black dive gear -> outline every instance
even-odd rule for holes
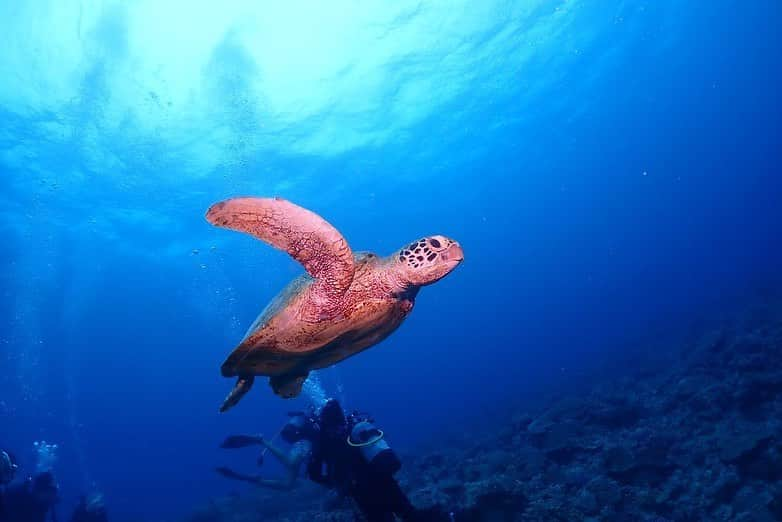
[[[55,515],[54,506],[59,499],[58,494],[59,489],[53,474],[47,470],[29,478],[23,482],[11,485],[6,489],[2,505],[2,522],[44,522],[49,515],[54,521]]]
[[[382,473],[395,474],[401,467],[401,462],[385,440],[383,431],[377,428],[370,421],[360,421],[353,426],[347,440],[348,445],[357,449],[364,461],[372,467],[377,472]]]

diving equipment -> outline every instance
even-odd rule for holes
[[[360,452],[363,459],[377,471],[393,474],[397,472],[401,467],[401,463],[396,455],[385,440],[383,431],[375,427],[371,422],[365,420],[359,422],[354,425],[347,440],[348,445],[357,448]]]

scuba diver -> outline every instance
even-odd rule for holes
[[[51,471],[44,471],[27,478],[24,482],[7,487],[2,501],[2,522],[45,522],[48,514],[55,520],[54,507],[58,500],[59,487]]]
[[[389,522],[395,520],[395,515],[405,521],[427,522],[454,521],[453,515],[436,508],[429,510],[415,509],[393,476],[401,467],[401,462],[385,440],[383,432],[374,426],[371,418],[355,412],[347,417],[338,401],[330,398],[322,409],[317,422],[319,428],[307,469],[308,475],[312,481],[337,490],[339,494],[353,499],[361,512],[369,522]]]
[[[102,495],[98,494],[94,494],[89,496],[82,496],[71,517],[70,522],[108,522],[108,517]]]
[[[318,415],[299,412],[289,413],[289,420],[271,441],[255,435],[233,435],[226,438],[220,447],[230,449],[252,446],[264,447],[258,462],[260,466],[267,449],[285,466],[286,472],[284,479],[268,479],[255,475],[242,474],[226,467],[216,468],[217,472],[228,478],[278,490],[287,490],[293,487],[302,465],[306,461],[306,472],[309,479],[336,492],[337,498],[331,499],[330,503],[337,504],[343,499],[351,497],[368,522],[389,522],[395,520],[395,515],[405,521],[416,522],[454,522],[453,515],[436,508],[428,510],[415,509],[393,476],[401,467],[401,462],[385,440],[383,432],[374,426],[373,420],[367,415],[355,411],[347,416],[338,401],[329,398]],[[273,444],[278,435],[292,446],[288,453]]]
[[[282,490],[288,490],[293,488],[301,466],[310,456],[312,448],[312,442],[318,430],[311,417],[302,412],[291,412],[287,422],[276,436],[270,442],[261,436],[243,435],[233,435],[226,438],[221,447],[227,449],[233,449],[256,445],[265,447],[258,459],[258,465],[263,464],[263,456],[267,450],[279,460],[286,470],[284,478],[280,479],[269,479],[254,475],[243,474],[226,467],[220,467],[215,470],[227,478],[248,482],[266,488]],[[288,452],[274,445],[274,441],[278,435],[291,446]]]
[[[6,451],[0,450],[0,486],[4,486],[10,483],[13,479],[18,468],[14,456]]]
[[[0,522],[5,520],[4,500],[5,494],[5,487],[13,481],[18,467],[15,459],[12,454],[2,450],[0,450]]]

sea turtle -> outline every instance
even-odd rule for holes
[[[433,283],[451,272],[464,258],[459,243],[438,234],[418,240],[385,258],[366,252],[354,254],[341,234],[330,224],[313,212],[280,198],[239,197],[216,203],[207,211],[206,218],[213,225],[247,233],[287,253],[304,266],[307,273],[293,280],[271,301],[254,322],[241,342],[222,364],[221,372],[224,377],[238,377],[237,383],[219,409],[223,412],[236,405],[252,386],[255,376],[269,376],[271,386],[276,394],[286,398],[298,396],[309,371],[330,366],[382,341],[398,327],[411,311],[420,287]]]

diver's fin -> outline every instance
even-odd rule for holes
[[[254,381],[255,376],[247,376],[243,377],[239,377],[236,384],[224,401],[219,410],[222,413],[235,406],[250,389]]]
[[[303,374],[288,374],[276,376],[270,378],[270,384],[275,394],[284,398],[293,398],[299,395],[301,392],[303,384],[310,373],[308,371]]]
[[[220,447],[224,449],[232,449],[241,448],[254,445],[261,445],[263,440],[260,436],[246,435],[230,435],[223,441]]]
[[[214,470],[224,477],[227,478],[251,483],[256,484],[260,482],[260,478],[252,475],[248,475],[237,472],[229,468],[225,467],[219,467]]]

